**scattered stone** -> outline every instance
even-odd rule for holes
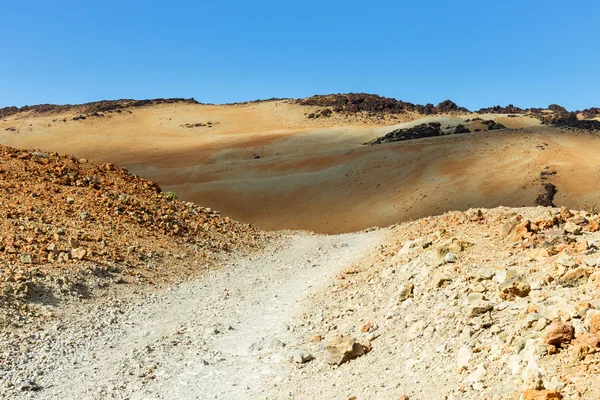
[[[449,275],[445,274],[440,274],[442,275],[437,275],[435,279],[434,278],[434,283],[435,287],[440,288],[452,281],[452,279]]]
[[[556,263],[562,266],[569,268],[573,268],[577,266],[578,264],[576,260],[571,256],[566,254],[564,254],[556,260]]]
[[[414,287],[415,286],[411,283],[407,283],[407,284],[402,285],[399,292],[399,301],[403,301],[409,298],[412,294]]]
[[[468,220],[473,221],[479,221],[484,219],[484,217],[483,212],[479,209],[473,209],[469,210],[465,213]]]
[[[558,191],[555,185],[551,183],[547,182],[542,184],[542,193],[538,195],[538,196],[535,200],[535,205],[546,207],[555,207],[554,200],[555,195]]]
[[[572,342],[573,346],[573,353],[577,355],[584,355],[590,353],[596,352],[597,349],[600,349],[600,337],[596,334],[586,332],[581,334]]]
[[[42,388],[39,385],[34,382],[30,380],[26,380],[21,384],[20,389],[22,391],[38,391]]]
[[[453,133],[456,134],[470,133],[471,132],[469,128],[462,124],[458,124],[455,128]]]
[[[559,346],[564,343],[567,344],[571,342],[574,336],[575,332],[573,325],[569,322],[565,323],[558,321],[554,321],[547,329],[544,338],[544,343],[555,346]]]
[[[571,221],[568,221],[564,226],[564,231],[567,233],[575,235],[579,235],[582,233],[582,229],[581,226],[577,225]]]
[[[82,260],[83,260],[87,252],[86,249],[82,248],[77,248],[72,250],[71,251],[71,255],[73,259]]]
[[[313,360],[314,358],[312,355],[305,350],[299,349],[295,349],[289,352],[289,356],[291,360],[292,361],[298,364],[303,364]]]
[[[444,261],[447,263],[454,263],[458,261],[458,257],[453,253],[447,253],[444,257]]]
[[[531,289],[529,283],[521,276],[517,276],[504,280],[499,286],[499,293],[500,297],[504,300],[513,300],[517,297],[526,297],[529,293]]]
[[[340,335],[331,340],[326,346],[326,354],[325,361],[331,365],[340,365],[364,354],[364,350],[362,345],[356,342],[356,340],[350,337],[345,337]]]
[[[562,286],[570,287],[574,287],[587,282],[588,278],[592,272],[589,268],[583,267],[579,267],[568,271],[560,278],[560,282]]]
[[[454,238],[446,240],[439,243],[436,247],[436,254],[439,259],[443,259],[447,253],[452,253],[457,254],[461,252],[468,244],[465,242],[460,241]]]
[[[441,124],[437,122],[431,122],[418,125],[410,128],[396,129],[381,137],[364,144],[367,145],[375,145],[394,142],[441,136],[443,134],[441,130]]]
[[[493,130],[506,129],[506,126],[493,120],[485,120],[487,121],[483,121],[482,124],[486,125],[488,129],[489,130]]]

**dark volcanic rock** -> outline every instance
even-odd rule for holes
[[[321,111],[321,115],[325,117],[330,117],[332,114],[332,110],[330,109],[325,109]]]
[[[441,124],[437,122],[430,122],[430,123],[418,125],[410,128],[398,129],[390,132],[384,136],[364,144],[368,145],[373,145],[401,141],[417,139],[430,137],[434,137],[444,135],[441,131]]]
[[[493,107],[487,108],[482,108],[478,111],[476,112],[481,113],[504,114],[521,114],[526,112],[526,110],[522,109],[511,104],[507,105],[509,106],[503,107],[502,107],[498,105]]]
[[[600,121],[594,120],[571,120],[570,122],[565,125],[566,126],[574,128],[587,130],[589,131],[600,130]],[[562,125],[557,125],[560,126],[564,126]]]
[[[460,107],[455,103],[450,100],[446,100],[444,101],[439,103],[435,108],[436,113],[462,112],[468,112],[470,111],[463,107]]]
[[[454,134],[470,133],[470,130],[464,125],[460,124],[455,127]]]
[[[564,113],[558,113],[547,115],[538,115],[538,118],[541,120],[542,124],[553,125],[560,128],[574,128],[586,130],[591,131],[596,130],[600,130],[600,121],[589,119],[579,120],[577,117],[577,112],[566,112]]]
[[[487,120],[482,122],[482,124],[486,125],[488,128],[488,130],[493,130],[506,129],[506,126],[503,125],[492,120]]]
[[[541,113],[536,115],[540,120],[542,124],[553,125],[561,125],[566,126],[571,124],[578,119],[576,113],[565,112],[565,113],[541,114]]]
[[[555,204],[553,202],[555,196],[557,192],[556,186],[551,183],[544,183],[542,186],[543,191],[536,199],[534,204],[547,207],[555,207]]]
[[[556,113],[567,113],[568,111],[563,107],[557,104],[552,104],[548,106],[548,109]]]
[[[581,112],[584,118],[586,119],[590,119],[595,118],[600,116],[600,108],[591,107],[593,108],[586,109],[582,111]]]
[[[130,107],[141,107],[149,105],[178,103],[199,104],[194,98],[187,99],[179,98],[158,98],[147,100],[133,100],[129,99],[113,100],[107,100],[87,103],[80,105],[72,105],[68,104],[64,105],[45,104],[29,106],[18,108],[13,106],[0,109],[0,119],[15,114],[30,111],[37,114],[59,113],[68,111],[75,110],[83,114],[89,114],[111,112],[117,112]]]
[[[317,95],[311,97],[296,100],[297,104],[309,106],[315,106],[331,108],[335,112],[342,113],[340,112],[355,113],[360,112],[397,114],[408,112],[416,112],[427,115],[449,112],[469,112],[466,108],[459,107],[453,102],[449,100],[444,101],[436,106],[432,104],[420,105],[372,94],[360,93]]]

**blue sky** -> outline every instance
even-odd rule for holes
[[[202,102],[222,103],[274,97],[303,97],[315,94],[355,92],[375,93],[417,103],[437,103],[448,98],[471,109],[492,105],[545,106],[554,102],[575,110],[600,105],[600,54],[598,50],[600,1],[435,1],[204,1],[51,1],[3,2],[0,23],[0,106],[46,103],[73,103],[120,98],[193,97]]]

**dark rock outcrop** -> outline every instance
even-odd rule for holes
[[[468,112],[467,108],[461,107],[460,107],[455,103],[450,100],[446,100],[444,101],[439,103],[435,108],[436,113],[440,113],[461,112]]]
[[[537,116],[541,120],[542,124],[551,125],[561,128],[573,128],[591,131],[600,130],[600,121],[589,119],[580,120],[577,116],[578,112],[561,112],[563,113],[558,113],[542,115]]]
[[[310,97],[296,100],[297,104],[308,106],[315,106],[331,108],[333,112],[342,113],[355,113],[360,112],[396,114],[408,112],[417,112],[425,115],[454,112],[469,112],[466,108],[460,107],[450,100],[446,100],[440,103],[436,107],[432,104],[420,105],[372,94],[360,93],[317,95]]]
[[[486,108],[482,108],[476,112],[481,113],[504,114],[521,114],[526,113],[527,110],[517,107],[511,104],[507,105],[509,106],[503,107],[502,107],[498,105],[493,107]]]
[[[487,121],[483,121],[482,124],[486,125],[488,129],[489,130],[493,130],[506,129],[506,126],[493,120],[485,120]]]
[[[470,133],[471,131],[465,125],[461,124],[460,124],[456,126],[454,130],[454,134]]]
[[[552,104],[548,106],[548,109],[556,113],[567,113],[568,111],[563,107],[557,104]]]
[[[156,98],[158,99],[140,100],[123,99],[119,100],[106,100],[81,104],[82,105],[72,105],[68,104],[64,105],[44,104],[30,106],[26,106],[19,108],[13,106],[0,109],[0,119],[16,114],[26,112],[32,112],[38,114],[60,113],[75,110],[80,113],[91,115],[96,113],[117,112],[130,107],[142,107],[150,105],[163,104],[183,103],[192,104],[201,104],[192,98],[188,99],[180,98]]]
[[[598,117],[600,117],[600,108],[591,107],[593,108],[586,109],[582,111],[581,110],[582,116],[586,119],[590,119]]]
[[[553,202],[555,196],[557,192],[556,186],[551,183],[544,183],[542,186],[542,193],[535,199],[535,204],[546,207],[555,207],[555,204]]]
[[[430,123],[418,125],[410,128],[398,129],[390,132],[384,136],[364,144],[372,145],[402,141],[424,138],[440,136],[442,135],[441,128],[441,124],[436,122],[430,122]]]

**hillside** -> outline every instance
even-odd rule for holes
[[[17,325],[39,314],[39,306],[52,303],[59,297],[88,297],[94,289],[113,283],[137,283],[148,286],[156,286],[200,275],[221,255],[236,250],[247,250],[261,245],[266,238],[259,230],[222,216],[216,211],[174,199],[154,182],[135,176],[112,164],[100,165],[87,160],[40,151],[29,151],[0,146],[0,290],[2,325]],[[19,315],[13,314],[17,310],[24,311]]]
[[[524,206],[534,205],[550,183],[555,189],[554,204],[579,209],[600,208],[600,190],[587,184],[600,179],[600,143],[593,130],[599,123],[596,108],[571,113],[556,104],[546,109],[521,109],[513,106],[492,108],[471,112],[449,101],[423,106],[378,96],[357,94],[322,96],[297,100],[274,100],[226,105],[209,105],[185,100],[127,101],[77,106],[30,108],[14,112],[0,120],[0,142],[11,146],[72,154],[102,163],[114,163],[157,183],[166,190],[173,191],[182,199],[218,209],[231,218],[268,230],[287,229],[305,229],[328,233],[347,232],[471,207]],[[414,127],[430,123],[439,124],[439,129],[427,135],[410,133]],[[379,140],[381,146],[364,145]],[[394,141],[403,137],[413,140]]]
[[[0,317],[0,397],[42,399],[85,398],[167,398],[282,399],[344,398],[565,400],[598,399],[597,375],[600,370],[600,217],[594,209],[600,201],[600,191],[592,183],[599,179],[598,113],[594,109],[570,112],[554,104],[545,110],[496,107],[474,113],[449,101],[423,106],[359,93],[212,106],[185,99],[126,100],[62,106],[46,105],[4,110],[0,126]],[[333,236],[280,229],[299,228],[327,232],[357,231]]]

